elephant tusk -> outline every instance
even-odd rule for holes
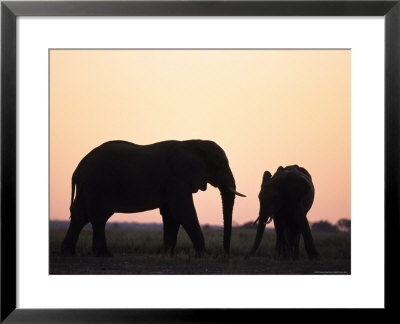
[[[236,195],[242,197],[246,197],[246,195],[240,193],[235,190],[234,188],[230,187],[227,189]]]
[[[273,219],[272,216],[269,216],[265,222],[262,223],[265,225],[266,225],[272,222]],[[258,217],[254,222],[253,224],[257,224],[259,221],[260,217]]]
[[[273,218],[272,216],[269,216],[264,224],[268,224],[272,222]]]

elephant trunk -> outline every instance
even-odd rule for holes
[[[233,192],[228,189],[220,189],[222,201],[223,211],[224,233],[223,239],[223,243],[224,249],[227,254],[229,254],[230,248],[230,243],[232,227],[232,215],[235,196]]]
[[[261,242],[265,229],[267,222],[265,221],[261,221],[261,217],[257,218],[260,220],[258,223],[257,231],[255,241],[252,249],[250,253],[250,254],[254,254],[255,252],[258,248]]]
[[[236,187],[235,180],[232,173],[230,169],[228,169],[228,172],[222,172],[223,175],[220,177],[216,183],[216,187],[220,190],[222,201],[223,213],[224,231],[223,244],[225,252],[229,255],[230,249],[230,245],[232,226],[232,216],[235,196],[247,197],[246,196],[236,191]]]

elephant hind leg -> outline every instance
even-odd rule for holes
[[[299,250],[300,240],[301,234],[298,230],[294,238],[293,247],[293,257],[295,260],[299,258]]]
[[[108,251],[106,242],[105,231],[105,225],[108,219],[112,214],[105,214],[97,213],[91,217],[91,221],[93,232],[92,250],[95,255],[99,257],[109,257],[113,255]]]
[[[285,229],[283,225],[279,221],[275,221],[276,240],[275,253],[275,257],[274,255],[275,260],[281,260],[286,258],[286,253],[285,234]]]
[[[286,260],[290,259],[291,260],[295,260],[298,258],[299,250],[300,232],[298,228],[293,224],[289,224],[283,223],[285,224],[279,224],[278,227],[276,225],[277,238],[275,259]]]
[[[287,258],[293,260],[294,260],[298,259],[299,253],[300,232],[298,228],[292,226],[287,228]]]
[[[174,254],[174,250],[176,246],[177,241],[177,237],[180,225],[178,221],[174,219],[171,213],[170,213],[167,205],[164,206],[159,209],[163,219],[163,229],[164,249],[165,253],[171,252],[169,253],[172,255]]]
[[[315,247],[310,228],[307,218],[305,218],[302,229],[302,233],[304,241],[306,251],[310,259],[318,259],[320,256],[318,252]]]
[[[88,223],[88,219],[85,211],[82,205],[77,202],[71,207],[71,215],[70,224],[68,230],[64,239],[61,246],[61,254],[66,256],[71,255],[75,255],[75,248],[81,231],[84,226]]]

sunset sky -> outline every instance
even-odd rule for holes
[[[257,219],[259,207],[258,195],[264,170],[274,173],[279,166],[297,164],[306,168],[312,175],[316,192],[314,204],[307,217],[311,221],[327,220],[333,223],[342,218],[350,218],[350,80],[351,50],[50,50],[50,220],[68,220],[71,189],[71,176],[78,163],[90,150],[106,141],[119,139],[141,144],[148,144],[165,140],[207,139],[215,141],[226,151],[239,193],[247,194],[246,198],[236,197],[233,219],[234,224],[242,224]],[[223,225],[220,192],[209,184],[207,191],[193,194],[200,224]],[[109,221],[162,222],[158,209],[143,213],[129,214],[115,214]]]

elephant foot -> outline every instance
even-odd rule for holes
[[[295,261],[298,259],[299,255],[299,253],[294,249],[290,251],[288,258],[288,260]]]
[[[274,257],[274,260],[279,261],[285,261],[294,260],[294,257],[286,253],[276,253]]]
[[[113,256],[112,253],[111,253],[107,250],[102,250],[100,251],[96,251],[95,254],[96,257],[111,257]]]
[[[164,248],[164,254],[166,255],[170,255],[168,256],[173,257],[175,253],[174,250],[174,248],[166,247],[168,248]]]
[[[196,250],[195,255],[197,258],[200,258],[204,256],[206,252],[205,250]]]
[[[68,246],[62,246],[61,251],[61,255],[64,256],[76,256],[75,249],[75,248]]]
[[[282,261],[287,260],[287,257],[279,254],[280,255],[275,255],[274,258],[275,261]]]
[[[315,253],[310,253],[309,255],[309,259],[311,260],[315,260],[315,261],[320,259],[320,256],[318,252],[313,252]]]
[[[283,249],[281,250],[277,250],[274,255],[274,260],[278,261],[287,259],[287,255]]]
[[[175,252],[172,250],[168,251],[165,251],[164,254],[169,257],[171,257],[171,258],[175,256]]]
[[[258,249],[258,247],[256,248],[254,247],[250,250],[249,255],[250,256],[254,256],[256,253]]]

